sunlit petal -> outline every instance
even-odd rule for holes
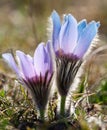
[[[64,24],[62,25],[61,30],[59,36],[59,40],[61,49],[63,50],[65,54],[73,53],[72,52],[73,48],[75,47],[78,33],[77,30],[77,22],[75,18],[71,15],[69,13],[68,18]]]
[[[19,70],[13,56],[11,53],[5,53],[3,54],[2,55],[2,56],[4,59],[9,65],[16,73],[18,76],[19,74]]]
[[[20,51],[16,51],[16,55],[18,56],[20,62],[20,66],[25,77],[30,78],[34,77],[35,75],[35,73],[34,68],[32,63],[24,53]]]
[[[82,57],[87,50],[91,43],[93,39],[96,35],[98,31],[98,26],[96,26],[96,22],[92,21],[92,22],[87,25],[87,26],[81,34],[79,39],[77,45],[73,54],[80,58]]]
[[[78,40],[80,36],[80,35],[84,29],[87,25],[87,23],[86,19],[81,20],[78,24]]]
[[[37,74],[39,77],[41,73],[43,76],[44,76],[48,68],[48,64],[47,60],[49,60],[45,57],[47,57],[46,51],[44,47],[44,43],[41,43],[41,45],[40,43],[35,51],[34,56],[34,66]]]
[[[59,44],[57,40],[58,40],[58,38],[61,26],[60,19],[60,18],[57,12],[55,11],[53,11],[51,17],[52,17],[53,25],[53,35],[52,33],[53,37],[52,35],[53,42],[53,46],[55,51],[57,51],[59,47]]]

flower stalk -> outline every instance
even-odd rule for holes
[[[61,102],[60,107],[60,114],[63,118],[64,117],[66,113],[65,112],[65,106],[66,100],[66,96],[61,96],[61,100],[60,104]]]
[[[45,110],[41,109],[39,110],[40,114],[40,118],[43,122],[45,119]]]

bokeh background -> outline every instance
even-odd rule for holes
[[[0,0],[0,54],[12,50],[14,51],[18,49],[24,51],[25,53],[29,53],[32,55],[38,43],[43,42],[41,41],[46,42],[48,38],[47,37],[47,31],[48,19],[54,9],[62,16],[64,14],[68,13],[72,13],[79,22],[83,18],[87,19],[89,23],[92,20],[100,21],[101,22],[101,26],[99,32],[100,45],[101,44],[106,44],[107,40],[106,41],[107,33],[107,0]],[[2,63],[2,59],[0,59],[0,68],[5,65]]]

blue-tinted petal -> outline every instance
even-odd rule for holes
[[[58,40],[58,38],[61,26],[60,18],[57,12],[55,11],[53,11],[51,17],[52,17],[53,25],[53,35],[52,33],[53,36],[52,37],[54,50],[57,51],[59,47],[59,45],[57,44],[59,44],[57,40]]]
[[[69,13],[68,18],[68,20],[62,25],[61,30],[59,36],[60,47],[63,51],[64,53],[69,54],[67,53],[72,53],[72,51],[74,48],[76,44],[78,32],[77,31],[77,22],[75,18],[71,15]]]
[[[65,23],[68,19],[68,15],[64,15],[64,21]]]
[[[29,59],[24,53],[20,51],[16,51],[16,55],[18,56],[20,64],[19,64],[25,77],[27,78],[31,78],[35,76],[35,72],[34,67],[32,63]]]
[[[100,22],[97,22],[96,24],[99,29],[100,26]]]
[[[84,54],[87,50],[91,43],[96,34],[97,34],[98,30],[98,26],[96,26],[96,22],[94,21],[92,21],[92,22],[87,25],[87,26],[81,34],[76,47],[74,51],[74,55],[77,55],[77,57],[82,58]]]
[[[4,59],[15,72],[19,77],[19,70],[13,56],[11,53],[5,53],[3,54],[2,55],[3,59]]]
[[[85,27],[87,26],[87,22],[86,19],[84,19],[78,23],[78,40],[80,36],[80,35]]]
[[[47,55],[46,56],[46,52],[44,48],[44,43],[41,43],[41,45],[40,43],[35,51],[34,56],[34,66],[37,74],[39,77],[41,73],[43,77],[44,75],[45,77],[45,74],[48,68],[48,65],[47,60],[49,59],[46,59]]]
[[[52,56],[51,51],[51,45],[50,41],[48,41],[45,48],[47,55],[46,53],[47,56],[49,68],[50,73],[54,72],[53,71],[53,67],[52,58],[51,54]]]

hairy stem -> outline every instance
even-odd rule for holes
[[[45,110],[41,109],[39,110],[40,112],[40,118],[43,122],[45,119],[44,120],[45,116],[44,118],[45,114]]]
[[[60,114],[63,118],[65,115],[65,108],[66,96],[62,96],[61,99],[60,110]]]

